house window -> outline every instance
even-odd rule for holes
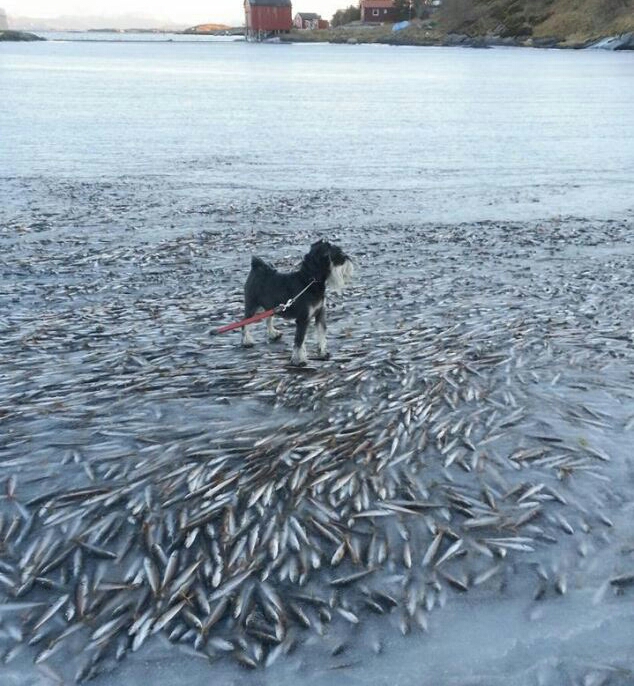
[[[387,14],[388,10],[386,9],[384,9],[383,12],[385,14]]]
[[[372,11],[372,15],[375,16],[379,16],[379,10],[377,9],[373,9]]]

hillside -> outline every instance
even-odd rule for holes
[[[528,38],[554,38],[563,43],[582,43],[594,39],[634,31],[634,0],[445,0],[444,6],[435,16],[438,29],[445,33],[460,33],[472,36],[497,35],[503,37]]]
[[[354,22],[334,29],[315,31],[293,31],[281,40],[296,42],[377,43],[409,45],[453,45],[483,47],[491,45],[522,45],[540,47],[583,47],[602,38],[634,33],[634,0],[444,0],[441,9],[423,12],[422,20],[416,19],[404,30],[393,32],[390,24],[375,26]],[[634,36],[629,36],[618,49],[634,49]]]

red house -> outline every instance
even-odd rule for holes
[[[293,25],[291,0],[244,0],[246,34],[247,38],[260,39],[290,31]]]
[[[360,18],[362,22],[373,23],[393,22],[397,20],[398,15],[397,10],[394,6],[393,0],[360,0]]]

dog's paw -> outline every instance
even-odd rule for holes
[[[244,348],[253,348],[255,344],[253,341],[245,341],[241,343],[241,346]]]
[[[300,348],[294,348],[291,358],[290,364],[296,366],[305,366],[307,363],[307,357],[306,352],[303,346]]]
[[[270,335],[269,336],[269,341],[271,342],[275,342],[279,341],[282,337],[282,332],[278,331],[276,331],[276,332]]]
[[[320,360],[325,361],[330,359],[331,355],[330,353],[326,351],[327,352],[318,352],[316,356],[316,358]]]

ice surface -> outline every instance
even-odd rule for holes
[[[459,436],[458,419],[472,417],[474,446],[453,457],[443,437],[425,449],[417,472],[433,494],[478,493],[486,484],[509,522],[534,509],[536,515],[503,535],[532,538],[527,550],[496,548],[492,558],[468,546],[500,531],[476,526],[457,500],[444,500],[448,524],[461,533],[469,552],[443,563],[426,583],[425,632],[403,611],[432,536],[417,517],[402,517],[411,535],[413,566],[405,565],[400,527],[375,523],[390,541],[389,556],[370,581],[398,597],[399,607],[378,617],[361,607],[361,584],[332,598],[333,619],[308,632],[291,625],[297,647],[265,668],[248,671],[217,650],[201,656],[189,641],[170,643],[162,632],[117,663],[110,652],[97,661],[96,684],[224,684],[536,684],[629,684],[634,670],[632,588],[625,580],[634,571],[632,438],[634,434],[632,232],[631,56],[527,51],[404,50],[334,47],[272,53],[271,46],[214,46],[213,56],[134,47],[46,45],[2,48],[9,95],[0,105],[12,134],[1,142],[9,161],[2,173],[1,276],[0,460],[3,483],[0,630],[2,685],[72,683],[94,624],[66,639],[48,660],[33,664],[51,637],[28,647],[33,612],[12,610],[12,602],[55,602],[63,590],[38,588],[14,599],[14,577],[47,527],[23,524],[38,508],[25,505],[44,490],[117,487],[149,463],[183,465],[191,453],[234,435],[237,460],[268,432],[299,434],[350,420],[350,413],[366,410],[368,437],[377,441],[383,428],[408,437],[377,451],[377,461],[393,452],[395,474],[410,475],[409,440],[418,440],[424,421],[403,432],[400,397],[413,407],[463,361],[474,368],[448,377],[479,396],[455,396],[448,381],[429,431],[440,431],[445,415]],[[253,251],[288,269],[319,234],[340,242],[357,262],[357,281],[329,304],[332,362],[316,364],[316,376],[288,376],[286,343],[241,351],[233,338],[209,339],[209,328],[239,317],[242,283]],[[53,578],[75,590],[77,574],[114,582],[118,565],[86,555]],[[282,98],[294,95],[286,126],[272,126],[251,152],[244,147],[258,120],[272,121]],[[35,111],[35,100],[64,85],[76,104]],[[144,516],[145,489],[139,487],[120,508]],[[268,82],[249,81],[253,60],[268,60]],[[111,102],[115,82],[121,96],[107,122],[97,118],[104,102]],[[320,593],[332,577],[325,563],[310,580]],[[189,95],[191,129],[180,125],[184,87]],[[354,625],[337,612],[349,601],[361,621]],[[374,149],[366,141],[379,123],[386,133]],[[142,541],[135,543],[125,564],[142,561]],[[170,498],[149,482],[153,506]],[[58,632],[69,623],[60,611],[48,627]],[[314,66],[318,87],[305,85],[307,64]],[[156,128],[144,119],[158,101]],[[99,89],[86,90],[97,72],[104,76]],[[7,533],[14,516],[20,517],[20,534]],[[359,380],[343,385],[342,376],[359,371]],[[469,586],[460,593],[444,574]],[[50,524],[56,536],[67,536],[62,525]],[[524,460],[518,451],[545,450]],[[198,97],[204,83],[213,97]],[[334,552],[324,540],[324,560]],[[356,570],[345,560],[340,573]]]

